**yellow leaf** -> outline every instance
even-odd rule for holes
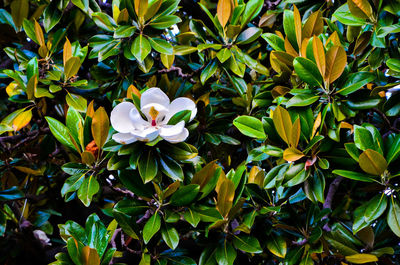
[[[336,46],[341,46],[340,38],[339,37],[337,32],[335,30],[329,37],[326,42],[325,45],[326,48],[330,42],[334,43],[332,44]]]
[[[223,217],[226,217],[229,213],[229,212],[232,207],[235,192],[235,188],[234,184],[231,180],[227,179],[225,179],[221,184],[221,185],[218,191],[217,202],[217,208]]]
[[[206,107],[210,102],[210,97],[209,99],[210,92],[209,92],[207,93],[206,93],[201,96],[196,100],[196,104],[200,101],[202,101]]]
[[[29,11],[29,1],[27,0],[15,0],[13,1],[12,1],[10,6],[11,8],[11,15],[15,25],[18,28],[22,26],[24,19],[28,17]]]
[[[162,54],[160,55],[162,64],[168,69],[173,65],[175,56],[174,54],[170,55],[166,54]]]
[[[280,96],[283,96],[290,91],[290,88],[283,86],[277,85],[279,86],[275,86],[271,91],[271,94],[273,98],[276,98]]]
[[[124,23],[122,22],[127,22],[129,19],[129,14],[127,9],[125,8],[122,10],[121,11],[118,17],[116,22],[118,23],[116,24]]]
[[[72,49],[70,41],[66,37],[66,41],[63,48],[63,62],[65,68],[67,62],[72,56]]]
[[[163,1],[162,0],[158,0],[156,1],[152,1],[150,6],[149,6],[147,11],[145,15],[145,19],[146,21],[154,16],[157,12],[161,6],[161,5]]]
[[[80,60],[80,59],[81,58],[73,56],[75,57],[71,57],[66,63],[64,69],[65,80],[67,80],[71,77],[77,74],[81,65]]]
[[[321,12],[322,11],[318,10],[310,15],[307,20],[303,27],[302,32],[302,37],[305,38],[310,38],[315,35],[316,36],[320,35],[323,31],[323,27],[324,25]]]
[[[223,28],[226,25],[231,15],[233,10],[233,6],[232,5],[231,0],[220,0],[218,1],[217,10],[217,16],[219,21]]]
[[[91,128],[93,137],[96,144],[99,148],[103,148],[102,147],[106,141],[108,136],[109,126],[109,119],[107,114],[104,108],[100,106],[96,111],[93,116]]]
[[[283,159],[290,162],[296,161],[301,158],[305,156],[304,155],[301,151],[296,148],[292,147],[288,147],[290,148],[285,149],[283,155]]]
[[[298,143],[300,138],[301,128],[300,118],[297,118],[293,125],[291,129],[290,139],[289,140],[290,146],[295,147],[297,147]]]
[[[39,169],[37,169],[35,170],[27,167],[19,166],[14,166],[14,168],[24,173],[36,176],[40,176],[43,175],[45,169],[44,167]]]
[[[352,124],[345,122],[341,122],[340,124],[340,128],[344,128],[352,130],[351,131],[352,134],[354,129]]]
[[[306,57],[306,52],[308,44],[310,39],[308,38],[304,38],[302,41],[302,43],[299,50],[300,56],[304,57],[305,59]]]
[[[379,153],[371,149],[366,149],[359,157],[359,164],[362,170],[369,174],[378,176],[382,175],[387,168],[387,162],[383,156]]]
[[[81,252],[81,256],[82,264],[85,265],[100,265],[100,259],[96,249],[91,248],[88,246],[86,246],[82,248]]]
[[[258,185],[261,187],[263,186],[264,180],[264,171],[262,170],[257,166],[253,166],[249,172],[248,183],[253,183]]]
[[[215,172],[219,167],[216,163],[216,160],[210,162],[200,170],[194,174],[193,178],[192,179],[191,184],[196,184],[200,185],[200,189],[202,189],[211,179],[214,176]]]
[[[94,163],[95,159],[94,155],[91,153],[93,152],[85,151],[81,153],[81,157],[82,163],[89,165],[92,165]]]
[[[46,46],[43,33],[42,29],[39,23],[35,20],[34,23],[35,35],[38,41],[40,46],[42,47],[42,46],[46,47]]]
[[[296,35],[297,43],[299,47],[299,51],[301,49],[302,39],[302,23],[300,14],[298,8],[297,9],[296,5],[293,5],[294,11],[293,9],[294,21],[295,31]]]
[[[27,98],[30,100],[34,98],[34,93],[37,87],[38,80],[37,79],[37,75],[33,75],[28,82],[26,90]]]
[[[276,20],[277,15],[273,13],[268,13],[268,11],[260,18],[258,26],[261,27],[267,27],[272,28],[272,27]]]
[[[143,18],[145,14],[147,11],[148,4],[148,0],[134,0],[134,5],[135,11],[137,15],[139,18]]]
[[[118,21],[117,20],[119,16],[121,11],[120,10],[118,6],[114,4],[113,3],[112,14],[113,12],[113,17],[114,21]]]
[[[294,57],[284,52],[272,51],[270,54],[270,60],[271,66],[277,73],[286,72],[290,73],[293,71],[289,68],[292,66]],[[286,63],[290,63],[291,64],[286,64]]]
[[[12,127],[14,131],[14,132],[18,131],[27,125],[30,121],[32,117],[32,112],[29,108],[29,110],[22,112],[16,116],[12,123]]]
[[[132,84],[128,87],[127,92],[127,98],[133,99],[133,95],[137,96],[140,100],[141,96],[141,94],[139,90]]]
[[[285,51],[290,55],[294,57],[297,57],[298,55],[298,53],[293,47],[286,36],[284,41]]]
[[[9,97],[13,97],[12,96],[20,94],[20,90],[22,93],[22,91],[19,87],[17,82],[14,81],[10,83],[6,88],[6,92]]]
[[[316,36],[314,36],[312,42],[313,52],[316,64],[322,76],[325,76],[326,64],[325,52],[323,44],[321,40]]]
[[[88,117],[93,118],[94,112],[94,100],[92,100],[89,104],[87,108],[86,116]]]
[[[165,199],[174,193],[180,186],[180,181],[175,181],[175,182],[171,184],[164,190],[162,198],[163,200]]]
[[[272,118],[275,128],[282,139],[283,140],[289,145],[289,141],[291,134],[292,127],[292,123],[291,118],[287,110],[283,108],[279,105],[273,112],[273,116]]]
[[[368,31],[364,32],[357,38],[353,51],[353,54],[356,56],[362,53],[369,44],[371,38],[372,32]]]
[[[314,122],[313,128],[312,130],[311,139],[313,138],[317,130],[321,123],[321,112],[319,112],[315,121]]]
[[[343,47],[341,46],[332,46],[328,51],[326,55],[326,66],[325,79],[329,85],[330,84],[332,83],[338,78],[339,78],[343,71],[347,63],[347,56],[345,51]]]
[[[372,8],[368,1],[369,0],[349,0],[347,1],[350,12],[355,16],[364,19],[369,18],[373,18],[373,13]]]
[[[375,255],[369,254],[353,254],[355,255],[345,256],[346,260],[352,263],[358,264],[362,264],[371,262],[375,262],[379,260],[378,259]]]

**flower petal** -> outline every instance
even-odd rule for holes
[[[166,138],[175,136],[181,134],[184,128],[185,122],[183,121],[181,121],[175,125],[163,125],[160,130],[160,135],[162,138]]]
[[[142,130],[136,130],[132,131],[132,133],[138,140],[146,142],[152,141],[157,138],[157,137],[159,134],[159,130],[154,127],[149,127]]]
[[[168,97],[160,88],[156,87],[152,87],[144,92],[141,96],[141,100],[140,104],[142,112],[144,108],[144,107],[148,105],[152,105],[156,104],[161,106],[167,109],[170,103],[170,101]],[[162,109],[160,109],[155,108],[159,111]]]
[[[144,120],[139,112],[136,108],[135,108],[130,111],[129,116],[133,125],[134,128],[138,130],[144,130],[145,128],[146,127],[151,125],[149,122]]]
[[[129,115],[132,109],[136,109],[136,108],[133,103],[129,102],[123,102],[119,104],[112,110],[110,118],[111,124],[113,128],[117,131],[121,133],[128,133],[133,130],[134,130],[134,127],[130,118]]]
[[[168,137],[163,137],[164,139],[165,140],[171,143],[177,143],[182,142],[186,140],[189,134],[188,130],[185,128],[183,128],[182,132],[180,134]]]
[[[193,120],[197,113],[197,110],[196,105],[191,99],[184,97],[179,97],[172,101],[169,107],[169,110],[164,120],[166,124],[172,116],[181,111],[186,110],[191,110],[191,116],[189,121]]]
[[[130,133],[117,133],[112,136],[112,138],[113,140],[119,143],[124,144],[129,144],[135,142],[137,140],[135,136]]]

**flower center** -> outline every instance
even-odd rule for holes
[[[156,126],[156,119],[159,113],[154,107],[155,106],[152,106],[149,111],[149,115],[150,115],[152,119],[151,124],[152,126]]]

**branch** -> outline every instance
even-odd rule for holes
[[[195,72],[191,73],[192,74],[187,74],[183,73],[183,72],[182,68],[174,66],[169,67],[171,68],[159,70],[158,73],[167,73],[175,71],[177,72],[179,77],[186,79],[189,78],[189,81],[194,84],[196,83],[191,77],[193,76]]]
[[[323,205],[323,208],[326,209],[331,209],[332,205],[333,198],[343,178],[342,176],[338,176],[332,182],[329,187],[328,193],[325,201]],[[325,231],[330,231],[328,224],[325,224],[324,227],[323,227]],[[328,217],[327,215],[323,217],[322,220],[326,219]]]

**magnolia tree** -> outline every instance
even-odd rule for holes
[[[197,264],[201,265],[262,264],[400,264],[400,186],[400,93],[396,92],[400,81],[399,23],[400,2],[396,0],[339,0],[335,1],[189,0],[56,0],[50,1],[4,0],[0,14],[0,135],[0,264],[104,265],[109,264]]]

